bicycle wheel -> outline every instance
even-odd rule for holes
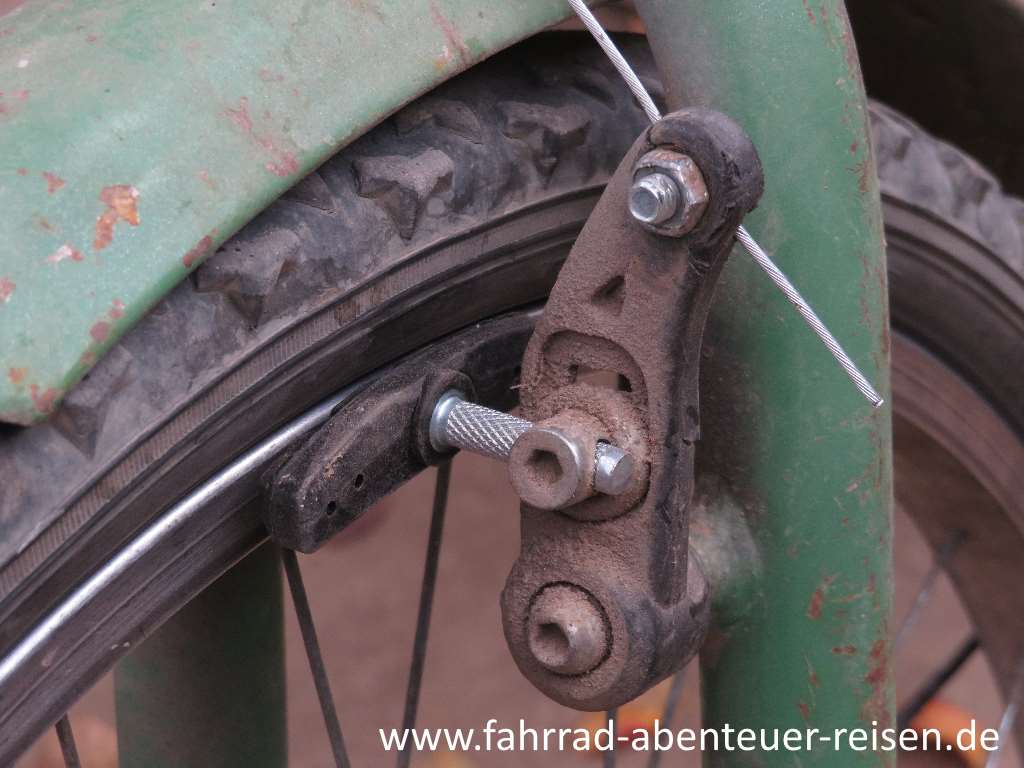
[[[540,37],[481,66],[415,103],[329,161],[227,243],[107,356],[46,426],[2,431],[0,471],[11,480],[0,498],[0,523],[7,534],[0,550],[0,763],[11,759],[119,656],[110,648],[133,644],[258,544],[265,534],[247,502],[258,494],[257,474],[279,451],[327,417],[347,385],[463,328],[498,328],[494,396],[507,396],[536,302],[541,302],[608,176],[645,122],[601,54],[574,34]],[[961,155],[884,109],[874,109],[890,235],[894,312],[899,467],[918,483],[936,469],[920,458],[928,451],[902,437],[915,429],[948,455],[950,435],[929,426],[913,406],[928,402],[919,382],[954,381],[941,390],[954,414],[970,402],[993,413],[969,455],[950,454],[965,467],[964,482],[980,482],[984,443],[1000,428],[1010,452],[1024,423],[1020,385],[1001,375],[1000,360],[1021,360],[1020,331],[1024,320],[1018,204],[1003,197],[990,177]],[[1012,552],[1024,527],[1013,493],[1001,493],[990,524],[979,521],[953,567],[988,653],[999,670],[1016,665],[1002,606],[973,591],[974,579],[1006,577],[1007,571],[984,565],[990,547]],[[964,344],[965,321],[935,316],[964,292],[988,313],[963,312],[999,345]],[[950,526],[929,500],[907,507],[934,542]],[[641,41],[632,40],[627,55],[649,80],[654,71]],[[937,368],[915,377],[901,372],[927,364]],[[932,300],[924,299],[919,284],[925,271]],[[959,269],[976,278],[969,290]],[[42,526],[38,509],[52,513]]]

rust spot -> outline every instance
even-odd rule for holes
[[[859,65],[859,58],[853,36],[852,29],[848,20],[844,16],[841,22],[843,27],[841,35],[841,39],[844,50],[847,68],[851,76],[858,77],[860,72]]]
[[[870,655],[872,665],[864,680],[871,686],[871,695],[863,704],[861,715],[866,722],[876,722],[883,727],[888,727],[891,721],[890,713],[886,705],[887,701],[886,681],[888,669],[888,653],[885,639],[880,639],[873,645]],[[887,635],[887,628],[883,628],[883,633]]]
[[[852,645],[845,646],[832,647],[832,653],[836,655],[840,655],[851,656],[856,654],[856,647]]]
[[[456,52],[461,62],[465,65],[471,64],[472,58],[470,52],[453,22],[444,15],[438,7],[435,0],[431,0],[430,4],[432,17],[435,24],[443,33],[449,46]]]
[[[808,722],[810,718],[810,711],[809,707],[807,703],[802,700],[798,702],[798,708],[800,712],[801,716],[805,722]]]
[[[15,25],[0,30],[0,38],[6,37],[14,33],[16,29]]]
[[[215,231],[200,239],[193,248],[192,248],[183,256],[182,261],[185,267],[189,269],[206,255],[213,245],[213,240]]]
[[[448,46],[446,44],[442,50],[441,54],[436,57],[434,61],[434,66],[437,71],[441,73],[445,72],[453,59],[454,58]]]
[[[48,219],[41,215],[35,213],[33,220],[36,226],[45,231],[50,232],[55,232],[56,228]]]
[[[242,96],[239,100],[239,104],[238,108],[226,108],[224,111],[225,115],[238,127],[245,133],[251,134],[253,129],[253,124],[248,111],[248,97]]]
[[[28,169],[24,168],[17,168],[16,171],[17,175],[22,176],[22,177],[27,176],[29,172]]]
[[[294,154],[287,150],[279,148],[272,138],[255,132],[252,118],[249,111],[248,98],[243,96],[239,100],[239,107],[225,109],[225,115],[242,131],[249,136],[255,144],[272,156],[272,160],[265,163],[265,168],[276,175],[283,177],[291,176],[299,170],[299,164]]]
[[[13,281],[6,277],[0,278],[0,303],[7,303],[15,291],[16,285]]]
[[[215,190],[218,188],[216,183],[211,178],[208,171],[204,169],[198,172],[197,176],[205,185],[211,189]]]
[[[824,578],[812,594],[807,607],[806,614],[810,619],[815,620],[819,619],[821,615],[824,602],[825,594],[836,577],[834,576],[829,576]]]
[[[60,395],[60,391],[53,388],[48,388],[41,393],[37,384],[30,385],[30,395],[37,411],[41,414],[49,414],[54,410],[55,404]]]
[[[11,367],[8,371],[8,379],[15,385],[20,385],[24,380],[28,370],[24,368],[17,368]]]
[[[26,0],[0,0],[0,17],[8,15],[23,5]]]
[[[96,356],[94,352],[90,350],[86,350],[80,357],[79,364],[85,367],[90,367],[94,365],[96,361]]]
[[[265,167],[277,176],[284,177],[290,176],[296,173],[299,167],[298,162],[293,154],[286,152],[281,152],[280,160],[276,162],[268,162]]]
[[[89,333],[96,343],[101,343],[105,341],[109,335],[111,328],[111,323],[104,321],[97,321],[90,329]]]
[[[860,146],[859,141],[855,140],[851,144],[849,148],[850,153],[854,155],[856,154]]]
[[[866,157],[855,166],[855,171],[858,177],[858,188],[861,194],[867,194],[870,184],[871,165],[869,157]]]
[[[54,253],[47,257],[46,261],[52,263],[59,263],[67,259],[80,263],[83,259],[82,253],[67,242],[58,248]]]
[[[89,333],[95,344],[103,344],[109,337],[114,323],[124,316],[125,305],[123,301],[115,298],[107,312],[107,319],[99,320],[91,326]],[[84,365],[91,365],[95,360],[94,350],[89,350],[79,359]]]
[[[261,68],[258,73],[260,79],[265,82],[282,82],[284,79],[284,75],[280,73],[276,73],[267,68]]]
[[[803,4],[808,18],[812,25],[817,25],[817,20],[816,16],[809,3],[808,0],[803,0]]]
[[[120,184],[106,187],[101,191],[99,199],[106,204],[107,210],[97,218],[93,248],[98,251],[108,246],[112,240],[115,224],[120,220],[127,222],[130,226],[137,226],[140,222],[137,209],[137,204],[139,193],[135,186]]]
[[[871,685],[876,687],[884,684],[887,670],[887,654],[884,640],[880,639],[875,642],[870,653],[872,666],[864,680]]]
[[[96,42],[100,39],[98,35],[94,34],[88,34],[86,37],[86,41],[91,44]]]
[[[47,181],[47,192],[52,194],[65,186],[65,182],[63,179],[48,171],[44,171],[41,175]]]

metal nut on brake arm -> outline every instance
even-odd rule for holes
[[[571,448],[540,430],[514,444],[510,472],[522,495],[521,550],[502,593],[503,626],[512,656],[524,675],[539,689],[564,705],[589,710],[611,709],[633,699],[684,664],[699,648],[709,621],[708,584],[689,548],[687,516],[693,484],[694,443],[699,436],[698,378],[701,338],[714,287],[742,216],[754,207],[762,190],[761,166],[748,136],[730,119],[705,109],[691,109],[666,116],[637,141],[611,180],[564,264],[523,359],[519,402],[524,416],[571,439],[591,435],[599,423],[605,443],[619,447],[629,462],[597,447],[593,469],[622,493],[578,495],[556,515],[529,502],[521,487],[547,479],[552,500],[573,460]]]
[[[694,160],[686,154],[669,149],[659,148],[646,153],[636,164],[629,200],[629,210],[635,220],[656,233],[669,236],[681,236],[693,230],[700,222],[708,206],[709,194],[704,177]]]

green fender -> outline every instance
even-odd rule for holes
[[[0,0],[0,339],[0,420],[25,425],[46,417],[97,359],[213,250],[278,196],[343,146],[417,96],[499,50],[566,18],[571,13],[565,0],[203,0],[35,2]]]

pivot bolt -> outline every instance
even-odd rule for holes
[[[527,641],[531,655],[543,667],[553,673],[563,675],[579,675],[589,672],[599,665],[608,654],[609,627],[603,612],[584,590],[569,584],[555,584],[546,587],[537,594],[530,608],[527,627]]]
[[[709,193],[702,173],[694,161],[687,155],[667,149],[655,149],[642,156],[636,163],[633,182],[629,198],[629,208],[633,217],[646,228],[658,234],[679,237],[691,231],[698,225],[708,205]]]
[[[631,487],[635,471],[634,458],[620,448],[602,440],[589,440],[560,427],[536,425],[529,421],[466,401],[462,392],[450,391],[442,395],[433,409],[429,430],[431,446],[438,451],[460,449],[508,462],[513,485],[524,503],[543,509],[560,509],[582,500],[594,492],[619,496]]]

